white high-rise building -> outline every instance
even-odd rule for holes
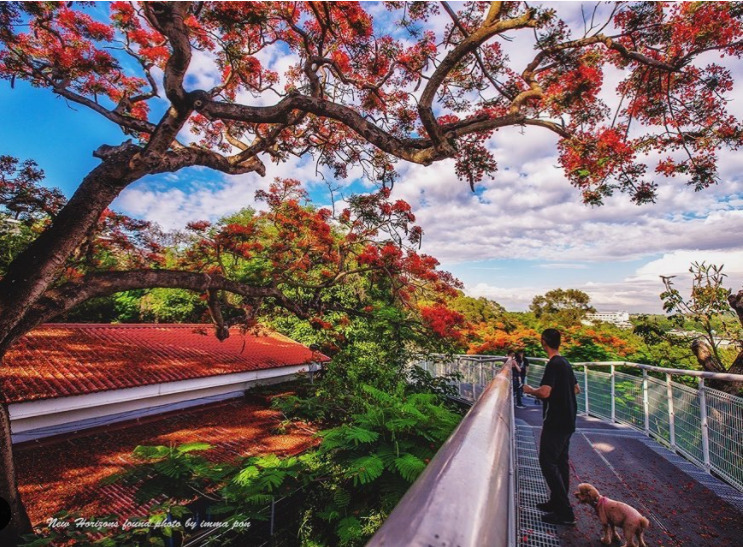
[[[629,313],[625,311],[613,311],[611,312],[599,312],[586,314],[586,320],[592,322],[601,321],[610,323],[623,328],[628,328],[632,326],[629,320]]]

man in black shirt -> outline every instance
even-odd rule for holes
[[[568,495],[569,489],[569,446],[571,436],[575,429],[577,407],[576,396],[580,389],[570,364],[559,352],[561,339],[560,332],[555,329],[547,329],[542,333],[541,342],[549,357],[539,389],[524,385],[524,392],[543,400],[543,426],[540,441],[539,460],[541,469],[550,491],[549,501],[536,505],[541,510],[548,513],[541,517],[544,522],[555,524],[575,524],[575,519]]]

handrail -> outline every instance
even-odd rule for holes
[[[502,368],[487,386],[480,397],[367,545],[371,547],[448,545],[465,547],[486,545],[497,547],[515,545],[514,469],[512,384],[509,370]]]
[[[743,375],[667,368],[621,361],[609,362],[574,362],[573,367],[582,367],[582,374],[576,374],[584,395],[578,399],[578,410],[584,413],[634,427],[708,472],[716,475],[743,493],[743,433],[743,398],[705,386],[708,379],[743,384]],[[673,376],[690,376],[699,378],[698,389],[672,381]],[[530,358],[537,370],[530,369],[531,380],[538,381],[543,358]],[[642,376],[622,374],[618,371],[619,367],[642,369]],[[651,377],[648,372],[662,373],[666,379]],[[597,367],[608,367],[610,371],[598,372]]]
[[[367,545],[373,547],[406,545],[417,546],[442,545],[475,546],[484,545],[505,546],[516,545],[516,528],[519,518],[515,489],[515,431],[510,370],[500,364],[505,357],[488,355],[430,355],[422,358],[417,364],[435,375],[461,372],[463,376],[459,386],[460,395],[476,403]],[[579,410],[637,428],[681,454],[707,471],[715,474],[743,492],[743,470],[739,464],[743,451],[743,399],[705,386],[705,378],[743,383],[743,375],[666,368],[622,361],[609,362],[575,362],[573,366],[583,367],[583,374],[577,376],[585,395],[579,399]],[[671,375],[700,377],[698,390],[671,381]],[[535,368],[529,371],[535,381],[547,359],[529,357]],[[643,371],[642,377],[619,373],[618,367],[637,368]],[[610,373],[589,370],[593,365],[610,367]],[[648,371],[666,374],[665,381],[650,377]],[[478,399],[482,384],[488,384]],[[625,395],[617,397],[621,389]]]
[[[632,368],[636,368],[644,370],[666,374],[688,376],[734,382],[743,382],[743,375],[739,374],[724,373],[684,369],[667,368],[644,364],[624,361],[615,361],[597,362],[589,361],[587,362],[572,362],[572,367],[581,366],[585,367],[590,366],[618,366]],[[528,357],[530,361],[539,362],[546,362],[548,359]]]

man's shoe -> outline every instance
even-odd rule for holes
[[[545,502],[541,502],[536,504],[536,508],[540,511],[547,513],[549,513],[553,511],[553,507],[551,503],[549,501]]]
[[[562,516],[551,512],[541,516],[541,520],[546,523],[556,525],[576,525],[575,516]]]

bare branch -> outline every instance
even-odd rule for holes
[[[431,76],[421,96],[418,109],[422,124],[433,141],[435,148],[442,149],[445,156],[450,156],[454,153],[451,149],[451,144],[445,140],[444,133],[436,120],[432,107],[435,96],[446,77],[467,54],[475,52],[477,48],[491,38],[505,31],[532,26],[536,26],[537,22],[534,18],[534,11],[530,8],[520,17],[504,20],[500,19],[502,2],[492,2],[490,9],[482,25],[468,36],[447,54]]]

